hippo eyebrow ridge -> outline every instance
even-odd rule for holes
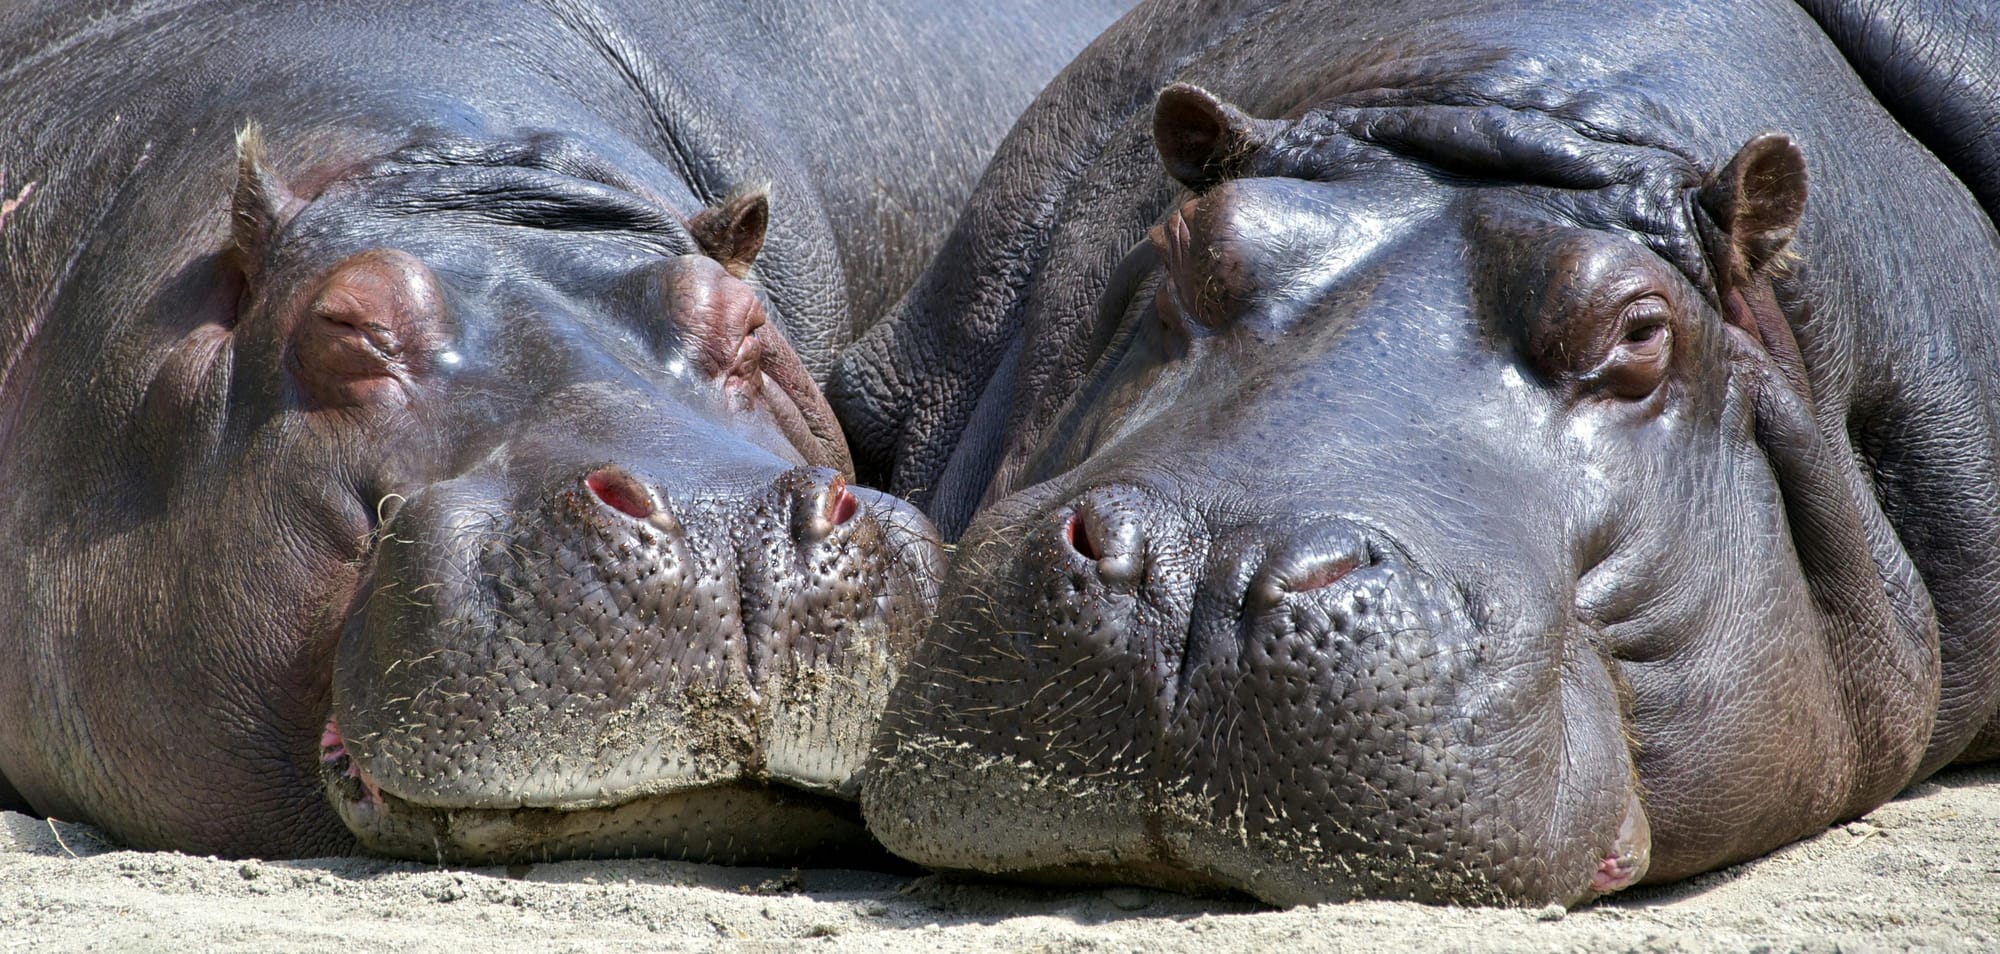
[[[336,181],[326,192],[344,186],[359,194],[365,206],[392,215],[452,214],[468,216],[485,223],[572,232],[618,232],[652,239],[668,255],[694,254],[698,251],[679,214],[655,190],[570,137],[557,133],[531,133],[521,138],[483,140],[449,135],[423,139],[368,162]]]
[[[665,234],[685,243],[691,253],[693,244],[677,215],[641,197],[601,183],[550,172],[516,167],[463,167],[415,172],[400,176],[399,188],[375,189],[374,206],[399,214],[468,213],[491,222],[562,231],[617,231]]]
[[[1382,161],[1416,163],[1450,175],[1503,181],[1540,191],[1543,200],[1582,227],[1628,232],[1681,270],[1691,283],[1713,296],[1714,282],[1695,223],[1692,192],[1704,180],[1691,148],[1663,139],[1644,141],[1611,133],[1558,111],[1532,106],[1490,102],[1363,102],[1332,102],[1308,111],[1259,158],[1257,174],[1313,179],[1338,178],[1345,169]]]

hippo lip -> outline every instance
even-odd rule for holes
[[[1650,864],[1650,827],[1643,805],[1635,791],[1628,794],[1627,807],[1610,852],[1601,860],[1592,877],[1589,888],[1593,897],[1609,894],[1631,886],[1643,878]]]
[[[320,742],[320,761],[329,785],[336,788],[349,801],[365,801],[378,807],[384,804],[384,797],[380,786],[368,776],[358,763],[348,752],[335,720],[330,718],[323,730]]]
[[[585,812],[620,806],[640,799],[678,795],[693,791],[733,785],[747,785],[792,789],[804,795],[850,801],[861,780],[859,771],[838,781],[813,778],[768,762],[774,754],[761,748],[740,754],[740,768],[732,773],[675,778],[627,779],[624,783],[567,792],[560,795],[507,792],[496,798],[465,794],[419,794],[402,790],[392,770],[385,779],[368,771],[366,758],[349,747],[336,718],[329,718],[321,733],[319,758],[323,785],[343,806],[364,816],[379,816],[389,805],[413,809],[502,813],[519,811]],[[736,702],[753,705],[772,697],[753,694],[739,685],[734,688]],[[741,731],[743,725],[732,723],[730,728]]]
[[[427,805],[382,789],[347,751],[336,721],[329,720],[321,739],[321,777],[348,826],[371,850],[438,863],[490,864],[647,854],[695,858],[720,863],[767,864],[817,862],[889,867],[897,864],[867,833],[852,801],[791,787],[775,779],[764,782],[727,781],[667,792],[650,791],[573,807],[458,808]],[[757,838],[741,838],[746,821],[759,829]]]

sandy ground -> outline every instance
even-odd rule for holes
[[[1562,951],[2000,951],[2000,766],[1950,772],[1860,820],[1751,863],[1664,888],[1642,889],[1580,910],[1471,910],[1376,902],[1281,910],[1132,889],[1068,891],[861,871],[728,868],[661,861],[566,862],[501,869],[451,869],[365,858],[246,862],[117,850],[88,827],[0,813],[0,951],[90,950],[365,951],[887,951],[1149,952],[1172,951]]]

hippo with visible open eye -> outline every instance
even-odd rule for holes
[[[1123,5],[1062,0],[944,9],[934,3],[571,2],[133,3],[10,3],[0,23],[0,487],[0,805],[95,823],[130,845],[238,855],[298,855],[365,847],[418,858],[497,860],[646,852],[720,861],[805,860],[867,844],[853,801],[868,741],[891,680],[933,606],[936,539],[926,520],[900,501],[850,485],[845,443],[815,383],[835,353],[904,290],[943,235],[989,150],[1039,86]]]
[[[829,389],[862,466],[918,498],[957,546],[938,621],[893,692],[863,793],[865,819],[890,850],[939,868],[1245,891],[1275,904],[1374,896],[1458,903],[1568,903],[1749,858],[1868,810],[1946,763],[2000,754],[2000,247],[1990,218],[2000,160],[2000,34],[1990,14],[1892,3],[1390,3],[1157,1],[1134,10],[1049,87],[1003,145],[937,264],[894,313],[844,356]]]

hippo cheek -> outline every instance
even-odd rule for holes
[[[1234,890],[1280,905],[1379,896],[1454,903],[1575,904],[1643,877],[1649,844],[1612,674],[1581,628],[1546,619],[1475,623],[1460,590],[1413,565],[1393,542],[1338,520],[1301,520],[1288,535],[1270,527],[1204,539],[1180,509],[1124,491],[1089,495],[1078,508],[1026,514],[1003,503],[976,523],[962,542],[940,619],[891,698],[863,799],[869,826],[890,850],[926,865],[1063,881],[1130,881],[1189,891]]]
[[[333,705],[321,752],[330,799],[365,846],[387,854],[471,862],[642,853],[724,862],[795,862],[834,853],[873,850],[851,804],[861,763],[893,680],[931,608],[939,548],[928,523],[899,501],[849,487],[822,469],[775,470],[752,490],[672,500],[638,470],[602,464],[564,477],[520,507],[493,481],[463,478],[418,493],[384,526],[368,605],[351,620],[337,656]]]

